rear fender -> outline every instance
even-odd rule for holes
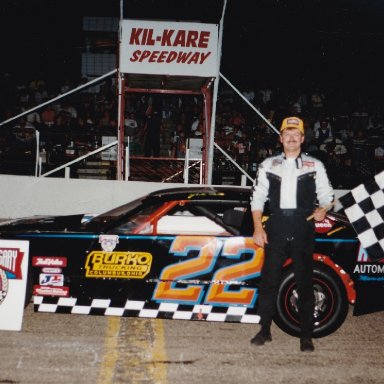
[[[323,255],[318,253],[314,253],[313,256],[314,261],[319,262],[325,264],[333,269],[343,283],[345,287],[349,303],[353,305],[356,301],[356,292],[354,287],[354,283],[348,273],[342,269],[339,265],[335,264],[329,256]],[[290,258],[285,262],[284,267],[288,266],[292,264],[292,259]]]

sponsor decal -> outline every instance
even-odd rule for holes
[[[314,167],[315,163],[312,161],[304,160],[303,162],[303,166],[310,167]]]
[[[224,196],[224,193],[222,192],[212,192],[207,193],[206,192],[202,193],[190,193],[187,198],[188,199],[192,199],[197,197],[214,196]]]
[[[274,167],[282,164],[282,160],[280,159],[274,159],[272,162],[272,166]]]
[[[65,297],[69,296],[69,287],[54,287],[48,286],[48,287],[40,285],[34,285],[33,288],[33,294],[37,296],[56,296]]]
[[[105,235],[105,234],[99,236],[99,243],[100,243],[103,250],[107,252],[112,252],[115,248],[117,243],[118,245],[119,241],[119,236],[117,235]]]
[[[0,268],[6,272],[8,278],[13,279],[18,279],[18,280],[22,279],[21,265],[24,253],[18,248],[0,248]]]
[[[143,279],[150,271],[152,260],[152,255],[147,252],[112,252],[92,251],[87,257],[85,266],[86,272],[86,277],[97,278],[104,278],[108,277],[113,278],[126,278]]]
[[[32,266],[39,267],[66,267],[67,265],[67,258],[65,257],[51,256],[34,256],[32,259]]]
[[[64,275],[60,274],[47,274],[43,273],[39,275],[39,284],[42,286],[48,286],[46,285],[53,286],[64,286]]]
[[[69,295],[69,287],[57,287],[47,286],[35,285],[33,288],[33,294],[37,296],[51,296],[68,297]]]
[[[55,274],[60,273],[62,272],[62,268],[48,267],[41,268],[43,273],[51,274]]]
[[[367,262],[369,258],[368,254],[364,247],[360,244],[358,254],[357,261],[360,262]]]
[[[363,274],[383,274],[384,276],[384,264],[371,264],[365,263],[363,264],[357,264],[354,269],[354,273]]]
[[[315,231],[318,233],[325,233],[332,229],[335,223],[335,222],[327,217],[322,221],[320,222],[315,221]]]
[[[359,277],[359,280],[362,281],[370,281],[383,282],[384,280],[384,276],[378,277],[372,277],[364,275],[363,275]]]

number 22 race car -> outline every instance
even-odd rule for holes
[[[201,186],[166,189],[152,193],[102,214],[92,217],[77,215],[48,217],[34,216],[30,218],[13,220],[0,225],[0,237],[4,239],[28,240],[30,244],[30,279],[28,283],[36,312],[42,312],[226,322],[257,323],[258,289],[265,252],[252,241],[253,226],[250,208],[251,188],[222,186],[216,187]],[[372,261],[362,247],[346,216],[341,213],[329,213],[323,222],[316,223],[316,244],[314,257],[314,272],[315,320],[314,337],[322,337],[330,334],[339,328],[346,318],[350,305],[354,306],[353,315],[361,315],[384,309],[384,260]],[[297,297],[291,260],[287,259],[277,300],[277,313],[274,321],[284,331],[294,336],[299,336]],[[4,272],[1,279],[8,278]]]

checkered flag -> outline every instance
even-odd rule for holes
[[[359,185],[343,196],[338,199],[344,208],[346,214],[353,227],[356,232],[361,243],[366,250],[372,261],[376,261],[384,257],[384,170],[376,175],[373,180]]]

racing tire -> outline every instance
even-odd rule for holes
[[[349,307],[346,290],[340,277],[329,267],[317,262],[314,267],[314,272],[313,277],[315,301],[313,338],[317,338],[324,337],[336,331],[344,322],[348,313]],[[296,337],[300,337],[300,329],[297,304],[297,294],[295,281],[292,267],[288,267],[283,273],[282,282],[279,288],[277,300],[277,309],[274,321],[279,328],[288,334]]]

